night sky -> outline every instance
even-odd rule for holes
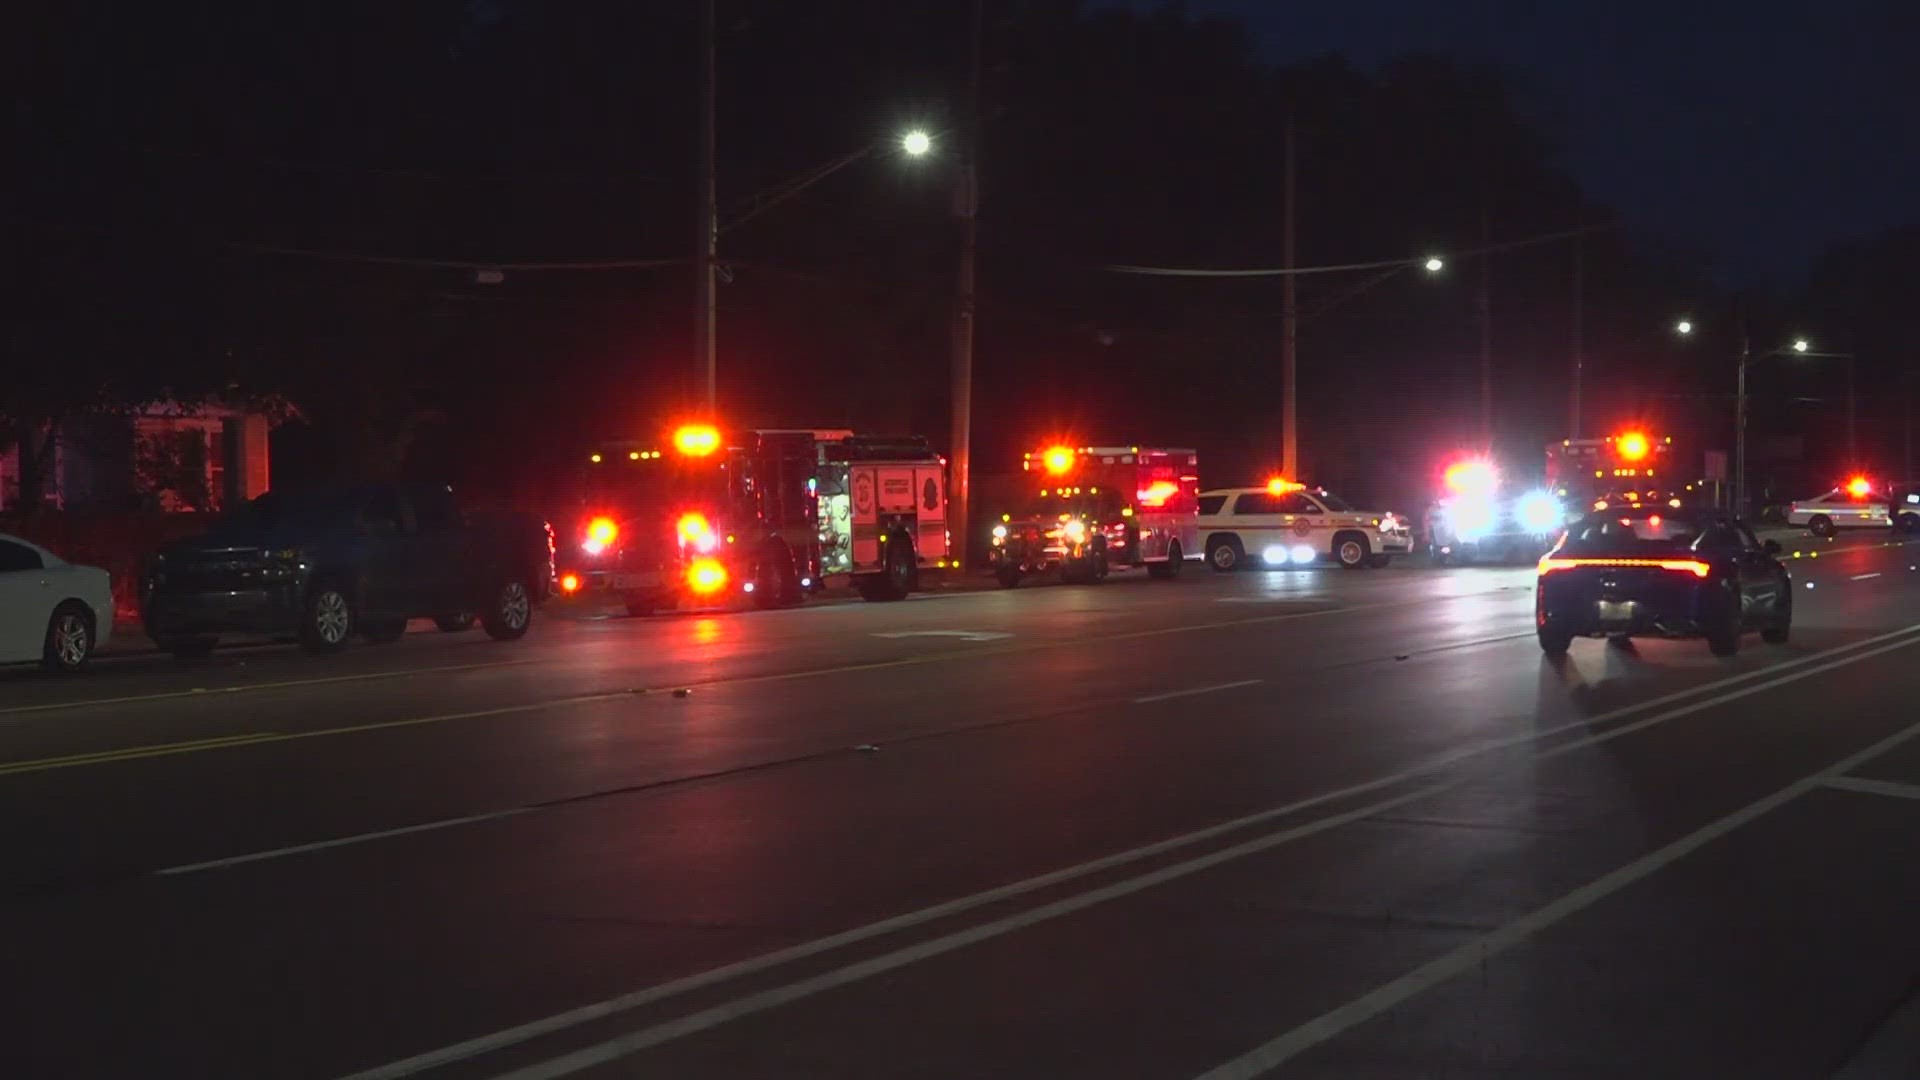
[[[1920,38],[1920,7],[1909,0],[1842,0],[1825,4],[1618,0],[1605,3],[1540,3],[1533,0],[1352,0],[1336,5],[1284,4],[1266,0],[1192,0],[1184,6],[1194,15],[1229,14],[1247,21],[1264,55],[1282,63],[1335,52],[1364,68],[1405,52],[1426,51],[1510,67],[1522,105],[1564,144],[1568,166],[1597,199],[1622,209],[1631,227],[1701,256],[1728,283],[1793,285],[1820,251],[1837,241],[1915,220],[1914,193],[1920,190],[1920,140],[1915,140],[1914,104],[1920,101],[1920,67],[1912,63],[1912,44]],[[1115,5],[1147,10],[1158,4],[1135,2]]]

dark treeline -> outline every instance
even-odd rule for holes
[[[277,441],[281,476],[398,470],[523,489],[587,437],[638,431],[690,406],[697,43],[693,0],[286,5],[195,2],[143,5],[43,3],[13,43],[4,229],[8,306],[0,406],[14,432],[128,396],[281,395],[300,412]],[[1835,244],[1803,298],[1716,295],[1705,259],[1683,258],[1588,196],[1561,167],[1552,133],[1521,118],[1518,74],[1417,55],[1365,72],[1332,57],[1288,69],[1264,64],[1235,23],[1089,10],[1065,0],[988,0],[984,48],[976,471],[994,473],[1032,441],[1057,432],[1278,456],[1280,288],[1277,278],[1215,281],[1119,276],[1108,263],[1257,268],[1281,262],[1284,129],[1298,130],[1298,262],[1314,266],[1444,254],[1593,225],[1585,237],[1518,248],[1484,260],[1493,331],[1498,443],[1519,455],[1567,433],[1578,259],[1590,434],[1633,417],[1724,443],[1731,422],[1731,312],[1744,307],[1757,336],[1818,322],[1859,355],[1863,448],[1898,455],[1912,328],[1901,316],[1915,234]],[[950,0],[720,1],[719,204],[730,222],[760,194],[871,142],[884,149],[724,234],[719,366],[728,416],[745,422],[844,424],[946,437],[948,316],[956,251],[951,141],[965,107],[968,5]],[[1392,494],[1478,434],[1479,260],[1451,257],[1446,271],[1311,275],[1300,282],[1301,441],[1311,480]],[[1791,370],[1755,384],[1786,402],[1755,416],[1832,435],[1835,374]],[[661,267],[514,271],[490,285],[459,268],[372,261],[364,256],[477,263],[661,259]],[[935,154],[914,162],[883,148],[915,124],[936,132]],[[1681,344],[1667,330],[1682,310],[1717,330]]]

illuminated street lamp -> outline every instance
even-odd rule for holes
[[[1736,517],[1744,511],[1745,499],[1747,400],[1746,380],[1748,366],[1755,360],[1787,355],[1790,351],[1794,355],[1847,360],[1848,364],[1847,441],[1849,458],[1855,457],[1856,403],[1854,357],[1851,353],[1812,352],[1808,337],[1796,337],[1786,347],[1778,347],[1757,356],[1751,353],[1750,340],[1743,320],[1741,326],[1741,345],[1737,368],[1736,395],[1736,424],[1733,507]],[[1682,319],[1675,327],[1677,333],[1684,336],[1691,335],[1694,328],[1691,321]]]
[[[1676,326],[1676,332],[1683,336],[1692,334],[1694,328],[1692,322],[1686,319],[1681,319]]]
[[[1809,349],[1809,343],[1807,339],[1803,338],[1797,338],[1792,344],[1792,348],[1795,352],[1805,354]]]
[[[1443,259],[1437,256],[1430,256],[1425,261],[1423,265],[1426,270],[1431,273],[1437,273],[1444,269],[1445,263]]]
[[[913,129],[905,133],[901,139],[901,148],[908,155],[912,157],[920,157],[930,152],[932,145],[932,138],[925,130]]]

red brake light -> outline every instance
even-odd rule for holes
[[[1540,577],[1555,571],[1583,567],[1613,567],[1654,568],[1670,571],[1692,573],[1695,577],[1704,579],[1711,573],[1710,564],[1698,560],[1688,559],[1589,558],[1547,556],[1539,561],[1538,570]]]
[[[581,579],[575,574],[569,573],[562,576],[559,583],[563,593],[570,594],[577,592],[581,586]]]

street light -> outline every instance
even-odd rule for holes
[[[1798,338],[1793,341],[1792,348],[1795,352],[1805,354],[1809,349],[1809,342],[1804,338]]]
[[[1693,325],[1690,320],[1682,319],[1676,324],[1676,332],[1681,335],[1690,335],[1693,331]]]
[[[905,133],[901,139],[901,148],[908,155],[912,157],[920,157],[930,152],[932,145],[932,138],[925,130],[913,129]]]
[[[1757,356],[1751,353],[1750,339],[1743,319],[1741,326],[1741,345],[1737,369],[1736,394],[1736,434],[1733,509],[1735,516],[1741,515],[1745,508],[1746,438],[1747,398],[1746,382],[1747,368],[1755,360],[1787,355],[1789,351],[1796,355],[1848,360],[1848,454],[1850,458],[1857,456],[1855,449],[1855,399],[1853,354],[1812,352],[1809,339],[1797,336],[1787,347],[1778,347]],[[1691,335],[1693,328],[1691,321],[1681,320],[1674,329],[1681,335]]]
[[[1430,256],[1425,261],[1423,265],[1426,270],[1431,273],[1437,273],[1444,269],[1445,263],[1443,259],[1437,256]]]

